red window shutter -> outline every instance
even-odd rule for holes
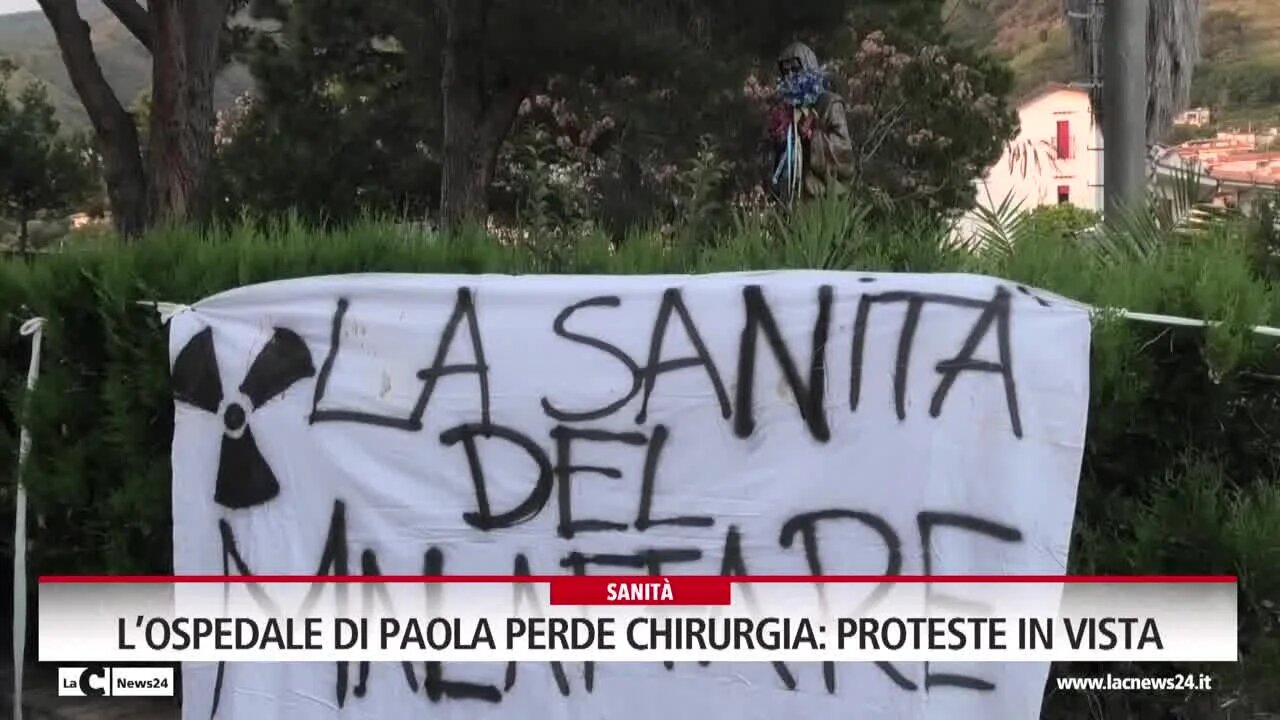
[[[1057,155],[1059,159],[1069,159],[1071,156],[1071,149],[1069,121],[1063,120],[1057,122],[1057,141],[1056,145]]]
[[[1065,204],[1070,202],[1070,187],[1066,185],[1060,185],[1057,189],[1057,199],[1059,204]]]

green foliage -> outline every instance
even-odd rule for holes
[[[510,142],[499,158],[499,187],[504,195],[518,199],[529,147],[538,146],[537,156],[570,185],[582,187],[582,203],[616,239],[633,226],[719,222],[722,226],[730,210],[759,206],[762,168],[757,165],[758,144],[773,71],[765,61],[749,71],[744,84],[739,68],[720,66],[724,75],[700,74],[704,89],[692,93],[691,86],[651,85],[630,76],[608,84],[561,78],[525,103]],[[854,198],[875,203],[879,214],[937,213],[971,203],[974,177],[996,159],[1015,130],[1016,118],[1004,98],[1009,88],[1009,73],[989,57],[947,44],[937,29],[920,22],[911,33],[906,26],[893,28],[894,45],[882,30],[860,35],[846,29],[829,37],[831,85],[845,97],[851,138],[858,154]],[[868,12],[849,25],[888,21],[889,15]],[[497,203],[498,211],[511,200]]]
[[[1191,99],[1194,104],[1210,106],[1215,110],[1215,124],[1238,123],[1241,128],[1248,120],[1263,125],[1280,120],[1280,82],[1276,80],[1280,67],[1275,17],[1269,6],[1261,15],[1254,3],[1233,3],[1227,7],[1212,7],[1207,10],[1201,27],[1200,42],[1202,50],[1202,60],[1193,78]]]
[[[1259,60],[1219,65],[1206,65],[1199,67],[1193,83],[1192,98],[1193,103],[1210,105],[1225,110],[1239,107],[1280,106],[1280,64],[1273,61]]]
[[[1216,125],[1206,125],[1201,127],[1191,126],[1174,126],[1164,140],[1164,143],[1168,145],[1179,145],[1192,140],[1207,139],[1215,138],[1218,130]]]
[[[1083,231],[1097,226],[1101,219],[1099,213],[1067,204],[1039,206],[1028,214],[1028,220],[1033,226],[1029,232],[1047,237],[1058,237],[1067,238],[1072,237]]]
[[[594,77],[557,77],[529,97],[520,112],[511,136],[499,155],[493,210],[504,220],[527,193],[527,161],[535,150],[540,161],[554,169],[563,191],[578,194],[569,205],[598,219],[601,227],[617,240],[636,227],[677,224],[725,222],[737,197],[760,177],[754,163],[762,118],[742,87],[747,65],[723,62],[673,80],[629,75],[614,79]]]
[[[1248,220],[1247,235],[1250,240],[1256,263],[1263,271],[1265,277],[1273,281],[1280,280],[1280,189],[1256,202]]]
[[[364,212],[417,212],[436,203],[441,182],[443,112],[457,99],[442,92],[444,30],[452,21],[436,3],[295,0],[287,3],[261,3],[258,12],[284,22],[280,33],[265,33],[257,43],[252,66],[260,84],[258,103],[224,154],[222,192],[232,216],[244,206],[260,214],[297,209],[308,218],[347,221]],[[701,0],[669,4],[621,2],[500,2],[488,7],[479,23],[476,45],[450,51],[480,54],[455,58],[478,76],[481,88],[454,87],[454,93],[478,90],[476,131],[500,148],[507,144],[507,124],[490,105],[497,88],[512,88],[526,96],[554,92],[557,101],[592,99],[584,114],[612,116],[621,127],[614,137],[631,139],[621,151],[640,164],[655,147],[683,160],[695,153],[701,128],[711,127],[717,136],[744,115],[729,108],[720,96],[743,78],[742,68],[764,47],[770,54],[789,32],[828,34],[838,29],[848,2],[755,0],[744,4]],[[525,190],[504,191],[508,215],[525,202]],[[519,163],[529,159],[527,148],[515,147],[502,159]],[[602,172],[578,173],[593,179]]]
[[[36,83],[29,84],[14,98],[9,97],[8,84],[12,70],[11,66],[0,65],[0,212],[13,218],[19,223],[20,244],[25,251],[28,238],[28,224],[43,212],[64,212],[91,191],[94,174],[92,151],[85,139],[60,137],[58,123],[44,87]]]
[[[859,150],[860,193],[906,209],[946,209],[968,205],[974,176],[998,157],[1017,120],[1005,101],[1012,78],[1001,65],[980,52],[952,46],[940,27],[940,0],[844,3],[755,1],[745,6],[706,1],[682,4],[683,10],[614,2],[547,6],[536,12],[523,2],[501,3],[489,17],[486,72],[528,86],[514,125],[500,145],[489,201],[500,222],[510,224],[544,200],[550,219],[572,225],[575,214],[590,214],[616,241],[635,227],[685,223],[691,198],[721,225],[760,181],[759,142],[775,52],[793,36],[804,38],[832,60],[834,88],[849,97],[850,129]],[[260,37],[251,64],[259,82],[254,101],[221,133],[218,165],[224,218],[298,211],[308,220],[347,222],[364,213],[418,214],[436,205],[441,183],[442,132],[439,54],[442,22],[428,4],[297,1],[262,10],[284,22],[281,31]],[[685,175],[700,164],[720,179],[694,190]]]
[[[1105,706],[1103,718],[1216,717],[1260,717],[1256,713],[1280,708],[1280,688],[1266,676],[1280,668],[1280,553],[1280,477],[1273,469],[1242,485],[1216,462],[1183,458],[1132,496],[1114,498],[1097,506],[1102,514],[1085,533],[1079,533],[1073,553],[1088,559],[1078,567],[1081,572],[1182,575],[1199,574],[1237,575],[1240,579],[1240,650],[1245,661],[1238,664],[1187,664],[1176,671],[1208,674],[1215,679],[1215,692],[1189,696],[1172,693],[1109,693],[1110,697],[1076,694],[1057,697],[1050,718],[1100,717],[1090,710]],[[1109,664],[1102,673],[1148,675],[1154,669],[1137,663]],[[1100,669],[1062,664],[1054,670],[1061,675],[1096,674]],[[1225,706],[1232,706],[1232,714],[1220,714]]]
[[[11,309],[8,322],[0,324],[0,378],[10,419],[0,434],[0,450],[13,457],[20,406],[34,438],[28,480],[34,516],[30,565],[34,573],[167,572],[171,569],[170,456],[173,405],[167,389],[167,336],[153,312],[135,303],[156,298],[187,303],[232,287],[293,277],[361,272],[669,274],[780,268],[984,273],[1060,293],[1099,308],[1093,336],[1090,414],[1070,570],[1091,573],[1235,573],[1241,577],[1242,663],[1205,669],[1222,680],[1223,693],[1189,699],[1178,696],[1113,698],[1053,695],[1045,717],[1163,718],[1153,708],[1187,717],[1215,717],[1208,704],[1232,701],[1251,711],[1274,709],[1280,646],[1275,610],[1280,597],[1280,439],[1280,365],[1274,340],[1246,331],[1251,324],[1276,324],[1280,295],[1263,277],[1254,238],[1239,220],[1218,220],[1194,242],[1151,243],[1144,254],[1100,255],[1086,238],[1064,239],[1062,229],[1084,218],[1063,209],[1033,219],[1010,212],[1017,228],[1007,246],[974,254],[945,244],[946,228],[925,217],[888,223],[875,213],[826,197],[788,215],[769,209],[740,213],[711,239],[693,232],[636,231],[614,244],[587,221],[568,227],[544,223],[545,237],[490,237],[477,229],[445,238],[413,232],[393,221],[365,220],[328,230],[311,227],[294,216],[218,227],[201,236],[183,228],[160,231],[135,244],[85,238],[70,251],[27,263],[0,264],[0,303]],[[37,314],[49,319],[39,388],[27,398],[21,391],[29,346],[15,331],[22,320]],[[1172,328],[1117,319],[1107,308],[1122,308],[1224,321],[1210,328]],[[1124,666],[1136,674],[1199,671],[1199,667]],[[11,463],[0,501],[0,518],[11,518]],[[1064,675],[1119,671],[1113,664],[1103,668],[1058,667]]]
[[[1247,18],[1234,9],[1224,8],[1213,8],[1206,11],[1202,22],[1200,42],[1202,59],[1216,63],[1229,62],[1247,55],[1246,51],[1253,34]]]
[[[213,170],[218,199],[218,215],[232,221],[245,211],[264,216],[296,211],[315,222],[350,222],[363,213],[421,214],[439,191],[439,170],[434,156],[439,144],[439,93],[416,63],[421,60],[388,37],[397,26],[407,35],[422,32],[420,17],[408,24],[401,3],[346,3],[348,12],[334,10],[335,3],[306,0],[257,10],[283,22],[280,31],[261,33],[246,52],[257,84],[252,96],[244,95],[221,113],[215,139],[218,151]]]
[[[915,43],[893,39],[899,34],[892,29],[852,37],[853,50],[832,63],[838,91],[846,98],[850,133],[856,151],[856,187],[881,206],[938,213],[974,205],[974,180],[1000,158],[1006,143],[1016,135],[1018,120],[1007,99],[1012,87],[1012,76],[1002,64],[980,52],[930,41]]]

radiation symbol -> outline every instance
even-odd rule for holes
[[[273,471],[259,450],[252,432],[251,419],[253,412],[280,395],[296,382],[314,375],[315,371],[310,352],[304,341],[294,331],[275,327],[272,338],[255,357],[238,389],[238,394],[228,397],[224,392],[217,361],[211,328],[206,328],[190,340],[177,356],[172,371],[172,387],[176,401],[222,416],[224,428],[214,495],[215,502],[230,509],[242,509],[264,504],[279,494],[280,486]]]

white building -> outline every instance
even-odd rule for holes
[[[1177,115],[1174,120],[1174,125],[1192,127],[1203,127],[1212,123],[1212,114],[1210,108],[1206,107],[1199,107],[1189,109]]]
[[[977,204],[996,210],[1007,198],[1027,212],[1038,206],[1069,203],[1078,207],[1101,212],[1103,205],[1102,129],[1094,122],[1088,91],[1062,84],[1050,84],[1023,98],[1018,106],[1020,129],[1016,138],[1009,144],[1000,160],[988,170],[985,176],[976,181]],[[962,218],[957,229],[962,236],[971,235],[977,218],[971,213]]]

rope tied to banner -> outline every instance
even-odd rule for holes
[[[190,306],[185,304],[159,301],[139,301],[135,304],[142,306],[150,307],[158,313],[162,324],[166,323],[174,316],[190,310]]]
[[[25,662],[25,649],[27,614],[27,499],[24,474],[31,447],[30,433],[24,419],[21,425],[16,483],[14,545],[13,592],[13,646],[14,680],[13,716],[17,720],[22,720],[23,673]],[[33,338],[26,387],[28,395],[34,390],[39,373],[45,318],[35,317],[23,322],[19,331],[21,336]]]

